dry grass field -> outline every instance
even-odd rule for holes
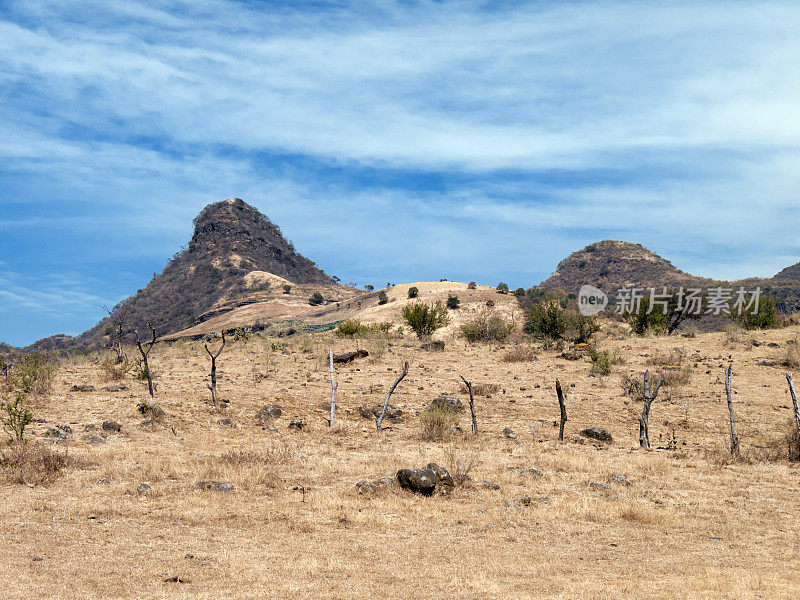
[[[597,345],[622,359],[607,376],[593,375],[590,360],[565,361],[556,350],[519,351],[531,346],[523,340],[497,345],[469,345],[448,332],[445,352],[425,352],[411,335],[363,340],[339,339],[328,333],[230,341],[218,361],[219,393],[228,407],[214,410],[207,387],[209,362],[201,341],[180,340],[156,345],[150,358],[158,388],[154,399],[165,411],[164,421],[144,426],[136,405],[147,396],[146,384],[127,375],[125,391],[108,392],[102,354],[62,362],[50,394],[36,400],[31,446],[50,443],[43,435],[50,426],[69,424],[73,433],[66,443],[49,446],[73,462],[51,481],[35,485],[17,482],[13,469],[3,471],[0,556],[2,598],[290,598],[294,599],[539,598],[580,599],[631,598],[796,598],[800,590],[800,464],[787,461],[785,436],[792,415],[783,367],[758,364],[779,360],[798,332],[792,328],[743,335],[699,334],[695,337],[622,338],[601,334]],[[394,488],[360,496],[355,483],[393,475],[401,467],[419,468],[432,461],[472,477],[449,496],[423,497]],[[433,441],[423,435],[420,414],[442,392],[468,400],[460,388],[459,374],[486,387],[476,399],[480,434],[470,435],[468,413],[459,417],[464,433]],[[623,378],[646,370],[684,370],[674,386],[663,388],[651,410],[652,451],[639,450],[637,418],[642,404],[623,392]],[[373,421],[362,418],[357,407],[380,403],[406,360],[411,370],[391,400],[404,411],[405,421],[378,434]],[[339,387],[336,428],[329,428],[324,403],[331,399],[326,352],[352,350],[359,344],[372,356],[337,368]],[[743,459],[730,460],[723,370],[731,360]],[[564,442],[557,442],[558,406],[553,388],[556,377],[566,389],[569,418]],[[577,432],[592,425],[608,428],[615,440],[607,445],[580,437]],[[266,404],[282,405],[283,415],[267,427],[255,415]],[[202,479],[230,482],[233,493],[195,489]],[[100,423],[111,418],[123,425],[119,433],[103,431]],[[94,385],[96,392],[69,391],[73,384]],[[302,431],[287,428],[294,417],[306,420]],[[613,481],[612,473],[626,476],[630,485]],[[516,440],[502,434],[506,426],[516,431]],[[136,491],[143,482],[152,488],[146,495]],[[500,485],[498,490],[483,486],[484,479]]]

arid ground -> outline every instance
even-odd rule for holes
[[[75,460],[50,482],[25,485],[8,470],[1,486],[0,596],[11,598],[415,598],[796,598],[800,589],[800,464],[786,460],[792,412],[781,358],[798,332],[793,328],[744,334],[636,338],[614,334],[609,323],[596,344],[621,360],[608,376],[592,375],[589,359],[572,361],[521,338],[500,345],[470,344],[445,331],[445,352],[426,352],[409,332],[362,340],[336,338],[331,332],[229,341],[219,360],[219,392],[228,407],[214,410],[207,387],[209,363],[202,341],[182,340],[155,345],[150,358],[157,385],[155,400],[165,411],[164,421],[144,426],[136,405],[147,396],[146,384],[131,377],[111,382],[103,365],[110,353],[62,361],[50,394],[35,401],[36,422],[28,445],[52,444],[43,434],[54,425],[71,425],[72,437],[51,447]],[[359,495],[355,483],[394,475],[399,468],[423,466],[432,461],[471,478],[448,496],[423,497],[397,488]],[[483,386],[476,398],[480,434],[471,435],[468,410],[459,417],[462,430],[438,441],[426,438],[419,415],[443,392],[467,402],[458,375]],[[651,409],[652,450],[639,450],[637,418],[643,404],[623,391],[622,378],[648,369],[682,372],[682,382],[663,388]],[[406,360],[411,371],[391,399],[403,411],[404,421],[379,433],[357,408],[380,403]],[[326,351],[340,352],[365,347],[371,356],[336,368],[339,385],[336,427],[329,428],[324,403],[331,401]],[[732,360],[734,400],[743,458],[731,461],[723,370]],[[556,377],[567,392],[566,440],[557,441]],[[577,432],[592,425],[608,429],[615,439],[610,445],[581,437]],[[256,413],[267,404],[280,404],[283,415],[261,424]],[[232,483],[232,493],[195,489],[203,479]],[[120,422],[118,434],[100,428],[105,419]],[[74,384],[95,386],[95,392],[68,391]],[[302,431],[287,428],[295,417],[306,421]],[[101,389],[121,382],[129,389],[115,393]],[[506,427],[516,431],[516,440],[503,435]]]

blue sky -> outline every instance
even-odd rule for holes
[[[191,220],[207,202],[241,196],[274,220],[302,252],[331,274],[359,284],[448,279],[529,286],[548,276],[562,257],[596,240],[610,238],[642,243],[688,272],[715,277],[769,276],[800,259],[797,225],[800,221],[800,5],[793,2],[347,2],[121,1],[0,1],[0,340],[20,346],[52,333],[80,333],[102,317],[101,304],[113,304],[143,286],[191,236]]]

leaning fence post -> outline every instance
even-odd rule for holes
[[[557,378],[555,384],[560,410],[560,418],[559,437],[559,441],[563,441],[564,432],[565,424],[567,421],[567,415],[564,395],[559,381]]]
[[[795,420],[798,434],[798,440],[800,440],[800,408],[793,384],[792,374],[787,372],[786,376],[790,391],[792,399],[794,411]],[[797,458],[800,459],[800,441],[798,447],[798,454]]]
[[[470,408],[472,423],[472,429],[473,435],[477,435],[478,431],[477,420],[475,408],[473,391],[471,383],[466,380],[463,375],[459,375],[466,386],[469,393],[470,399]]]

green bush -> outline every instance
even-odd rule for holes
[[[48,356],[42,353],[24,354],[17,362],[13,370],[13,374],[10,379],[12,384],[17,387],[25,394],[34,394],[39,395],[48,393],[52,387],[52,383],[56,370],[56,365],[51,362]]]
[[[782,320],[778,301],[773,296],[762,296],[759,300],[758,312],[753,315],[751,310],[743,310],[742,315],[731,314],[732,319],[746,329],[750,330],[761,329],[772,329],[782,327]]]
[[[506,294],[509,292],[509,288],[507,284],[503,282],[498,283],[498,284],[496,288],[497,292],[502,294]]]
[[[360,320],[356,318],[351,318],[339,323],[334,330],[335,335],[342,337],[372,337],[388,333],[392,326],[392,322],[384,322],[367,325],[361,324]]]
[[[514,295],[519,298],[523,297],[527,294],[524,288],[520,287],[515,290]]]
[[[408,298],[412,299],[417,297],[419,293],[419,291],[417,287],[410,287],[408,291]]]
[[[482,310],[479,314],[467,322],[461,325],[460,330],[462,336],[469,342],[490,341],[501,341],[506,339],[514,330],[514,322],[508,321],[488,310]]]
[[[401,315],[408,326],[416,333],[418,337],[428,336],[438,329],[448,324],[449,320],[447,310],[441,301],[427,303],[420,301],[415,301],[404,306],[401,311]]]
[[[292,286],[288,284],[284,284],[283,286],[283,290],[284,294],[290,294],[292,287]]]
[[[577,343],[587,343],[595,331],[599,331],[599,326],[593,318],[582,315],[575,310],[564,307],[561,302],[552,297],[532,304],[527,313],[524,331],[538,338],[550,341],[554,341],[562,339],[569,339]]]
[[[335,329],[335,334],[341,337],[354,337],[362,326],[360,320],[356,318],[350,318],[338,324]]]
[[[323,304],[324,302],[324,298],[320,292],[316,292],[310,297],[309,302],[309,304],[313,306],[317,306]]]
[[[446,305],[449,309],[458,309],[460,305],[460,299],[456,296],[449,295],[447,300]]]
[[[248,341],[251,337],[252,333],[252,329],[249,327],[239,327],[234,330],[233,337],[235,341]]]
[[[388,303],[388,296],[386,292],[386,291],[381,290],[383,291],[380,291],[378,296],[379,300],[379,305],[383,305],[387,303]]]
[[[25,395],[22,393],[17,393],[14,400],[5,399],[0,405],[0,423],[2,423],[4,430],[11,436],[12,440],[20,444],[25,442],[24,435],[26,427],[33,421],[34,417],[32,412],[29,408]]]

